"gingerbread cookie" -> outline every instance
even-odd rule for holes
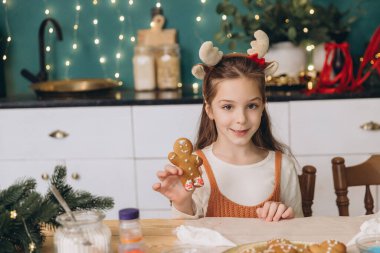
[[[328,241],[324,241],[320,244],[314,244],[309,246],[309,248],[310,252],[315,253],[345,253],[346,251],[346,246],[342,243],[338,241],[334,240],[326,240]]]
[[[180,138],[175,141],[173,149],[175,151],[169,153],[168,156],[169,161],[175,165],[183,170],[183,174],[181,177],[181,181],[187,191],[191,191],[194,190],[194,187],[200,187],[204,185],[204,183],[200,173],[199,168],[202,165],[203,161],[199,156],[192,154],[193,150],[193,146],[190,140],[184,138]]]

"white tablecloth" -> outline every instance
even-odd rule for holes
[[[279,222],[267,222],[257,219],[225,218],[205,218],[197,220],[187,220],[183,223],[187,225],[210,228],[217,231],[230,240],[238,245],[248,243],[258,242],[278,238],[285,238],[294,241],[311,242],[315,242],[319,243],[325,240],[337,240],[347,244],[360,230],[360,225],[365,221],[374,217],[372,214],[367,216],[347,217],[316,217],[300,218],[288,220],[283,220]],[[348,247],[348,252],[358,252],[355,246]],[[219,253],[229,248],[221,247],[218,251]]]

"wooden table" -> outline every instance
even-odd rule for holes
[[[150,252],[155,253],[160,253],[164,250],[180,244],[175,235],[175,228],[181,225],[187,225],[212,229],[217,231],[230,240],[238,245],[246,243],[265,241],[276,238],[284,238],[295,241],[312,242],[323,242],[321,241],[332,239],[347,243],[360,231],[360,225],[365,221],[374,217],[374,214],[369,216],[347,217],[316,217],[300,218],[269,223],[258,219],[230,218],[206,218],[195,220],[154,219],[141,220],[144,238],[146,244]],[[118,220],[113,221],[105,221],[105,224],[109,226],[112,232],[112,248],[114,253],[117,253],[117,247],[119,239],[118,233]],[[47,233],[47,239],[42,251],[44,253],[50,253],[54,252],[53,243],[53,232]],[[222,252],[229,247],[217,247],[208,252]],[[355,246],[348,247],[348,252],[358,252]]]
[[[148,220],[140,220],[143,230],[144,240],[149,249],[149,252],[156,253],[161,253],[165,249],[172,247],[177,239],[175,234],[173,232],[175,228],[183,224],[184,222],[183,220],[159,219],[152,219]],[[119,240],[119,233],[118,220],[108,220],[103,222],[111,229],[112,237],[111,239],[112,249],[114,253],[119,252],[117,251]],[[48,230],[42,253],[54,253],[53,237],[53,233]]]

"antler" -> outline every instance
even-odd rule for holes
[[[201,60],[205,65],[209,66],[213,66],[217,64],[221,59],[223,56],[223,52],[219,51],[218,47],[214,47],[212,42],[210,41],[205,41],[201,46],[199,52],[199,56]],[[205,74],[204,67],[200,64],[198,64],[192,67],[192,74],[197,78],[202,80],[204,78]]]
[[[218,48],[213,46],[213,43],[210,41],[205,41],[200,48],[199,52],[199,56],[202,61],[208,66],[213,66],[217,64],[221,59],[223,55],[223,52],[219,51],[219,49]]]
[[[250,44],[252,48],[248,49],[247,52],[250,55],[254,54],[258,54],[258,58],[262,58],[267,52],[269,47],[269,39],[266,33],[261,30],[257,30],[254,34],[254,36],[256,39],[257,40],[252,40]]]

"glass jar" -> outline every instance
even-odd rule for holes
[[[180,79],[180,59],[179,44],[167,44],[169,45],[164,45],[158,48],[156,61],[157,67],[157,79],[158,89],[162,90],[169,89],[176,89],[179,87]]]
[[[62,225],[56,229],[54,236],[54,245],[56,253],[93,253],[98,252],[107,253],[111,253],[111,231],[105,224],[101,223],[105,216],[102,212],[96,211],[74,211],[73,214],[77,220],[74,222],[68,214],[63,214],[57,217],[57,222]]]
[[[119,246],[119,253],[127,253],[131,252],[136,253],[143,253],[146,251],[143,239],[142,229],[139,220],[139,209],[135,208],[126,208],[119,211],[119,235],[120,239]]]
[[[152,47],[146,46],[136,46],[134,50],[133,64],[134,82],[134,87],[136,91],[147,91],[156,89],[155,72],[155,66],[154,51]]]

